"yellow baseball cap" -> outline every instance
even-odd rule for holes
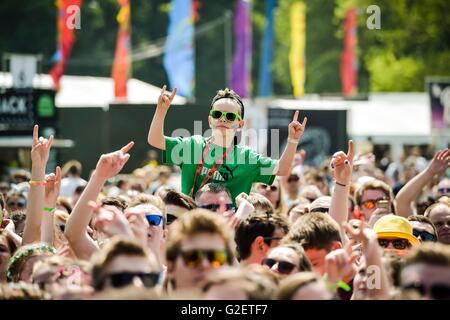
[[[378,239],[389,238],[396,238],[407,239],[412,246],[420,245],[420,242],[413,234],[412,226],[407,219],[402,217],[390,214],[383,217],[378,220],[374,225],[373,229],[376,233]]]

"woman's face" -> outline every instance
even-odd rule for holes
[[[239,128],[242,128],[244,124],[244,120],[240,120],[236,117],[233,121],[229,121],[224,115],[219,119],[215,119],[210,115],[208,119],[210,126],[214,130],[215,129],[221,132],[225,132],[229,130],[235,131]],[[218,110],[224,112],[230,112],[235,113],[241,116],[241,108],[239,104],[233,100],[228,98],[224,98],[226,99],[221,99],[216,102],[213,106],[212,110]]]
[[[47,256],[45,255],[36,255],[38,256],[33,256],[27,259],[27,260],[24,264],[24,265],[20,274],[20,280],[26,282],[31,283],[32,279],[33,268],[36,262],[44,260]]]
[[[277,202],[279,201],[280,197],[280,187],[277,180],[276,179],[272,185],[260,184],[258,186],[258,192],[264,196],[271,202],[275,209],[276,207],[277,209]]]
[[[5,279],[6,279],[5,271],[8,265],[11,255],[7,240],[5,236],[1,235],[0,236],[0,282]]]

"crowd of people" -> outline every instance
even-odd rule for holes
[[[39,137],[38,125],[34,127],[30,171],[23,171],[0,184],[0,299],[136,299],[285,300],[450,299],[450,149],[436,151],[432,159],[411,156],[398,163],[381,166],[372,156],[355,155],[353,141],[348,141],[348,150],[335,152],[323,167],[310,167],[304,163],[307,153],[296,150],[307,123],[306,117],[300,124],[297,111],[290,125],[286,149],[278,160],[265,157],[235,141],[236,132],[244,127],[244,106],[239,96],[229,89],[221,90],[213,99],[208,120],[212,129],[211,137],[192,136],[185,138],[164,136],[164,120],[176,90],[168,94],[163,87],[148,135],[148,143],[162,151],[163,164],[153,160],[129,175],[119,175],[132,153],[133,141],[116,151],[101,155],[87,182],[82,177],[82,164],[72,160],[51,174],[45,174],[53,137]]]

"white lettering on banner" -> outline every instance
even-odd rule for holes
[[[26,102],[27,102],[25,97],[21,97],[11,96],[10,97],[6,97],[1,100],[0,103],[0,113],[5,114],[27,114]]]

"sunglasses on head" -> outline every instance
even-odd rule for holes
[[[398,250],[402,250],[406,249],[410,247],[409,241],[406,239],[378,239],[378,241],[379,245],[383,248],[388,248],[390,243],[392,243],[394,248]]]
[[[60,230],[60,231],[64,233],[65,229],[65,225],[63,224],[62,224],[58,226]]]
[[[371,199],[367,200],[362,203],[365,208],[370,210],[375,208],[378,203],[379,207],[381,202],[381,204],[385,204],[385,200],[386,201],[390,200],[386,198],[382,198],[378,199]]]
[[[163,218],[161,215],[157,214],[146,214],[145,216],[151,227],[152,226],[158,226],[160,225]]]
[[[129,272],[122,272],[118,273],[109,274],[104,278],[109,278],[112,286],[115,288],[119,288],[127,286],[131,284],[135,278],[139,278],[142,282],[145,287],[150,288],[155,286],[159,281],[160,277],[160,273],[151,273]]]
[[[228,122],[232,122],[238,119],[239,121],[242,120],[241,116],[238,114],[234,112],[228,112],[212,109],[210,112],[210,116],[214,119],[218,120],[222,118],[223,117],[225,117]]]
[[[450,286],[443,284],[437,283],[427,287],[425,286],[421,283],[412,283],[402,286],[403,291],[404,290],[416,290],[421,296],[425,296],[428,294],[432,299],[439,300],[449,300],[450,298]]]
[[[7,203],[8,207],[12,208],[16,207],[17,208],[24,208],[26,205],[26,201],[24,200],[18,200],[20,201],[15,202],[17,201],[8,201]]]
[[[278,190],[278,187],[275,185],[259,184],[259,188],[265,190],[267,190],[267,188],[270,188],[270,191],[274,192]]]
[[[199,207],[205,209],[216,212],[220,207],[220,205],[218,204],[210,204],[208,205],[202,205]],[[229,211],[234,211],[234,209],[233,204],[229,203],[230,204],[225,204],[226,210]]]
[[[285,261],[279,261],[274,259],[268,258],[267,258],[263,260],[262,264],[267,266],[270,268],[272,268],[276,263],[277,265],[277,269],[279,273],[284,274],[288,274],[292,272],[292,271],[295,267],[295,265],[289,262]]]
[[[417,238],[419,238],[420,235],[420,239],[425,242],[426,241],[430,241],[434,242],[438,240],[437,239],[436,235],[433,234],[426,231],[421,231],[414,229],[413,230],[413,235]]]
[[[189,250],[181,252],[181,256],[184,262],[187,266],[191,268],[195,268],[200,265],[205,258],[206,258],[212,266],[216,268],[221,266],[226,263],[227,259],[227,254],[225,250]]]

